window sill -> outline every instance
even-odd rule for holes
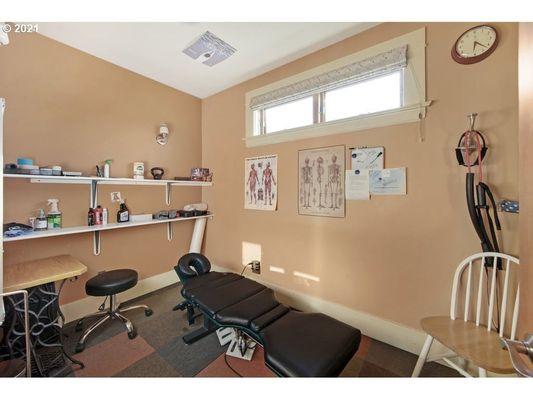
[[[423,104],[418,104],[398,109],[391,110],[349,118],[302,127],[295,128],[268,134],[255,136],[245,137],[246,147],[255,147],[305,139],[344,133],[348,133],[375,128],[415,122],[426,116],[426,107],[430,105],[430,101]]]

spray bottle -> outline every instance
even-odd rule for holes
[[[48,205],[50,206],[50,210],[47,216],[47,225],[48,229],[58,229],[62,227],[62,214],[59,210],[58,208],[58,204],[59,200],[57,199],[48,199]]]

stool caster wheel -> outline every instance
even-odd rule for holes
[[[81,320],[77,322],[75,327],[75,331],[78,332],[82,331],[83,327],[83,320]]]
[[[85,344],[83,343],[77,343],[76,347],[75,348],[75,353],[80,353],[80,352],[84,351],[85,348]]]
[[[146,309],[145,310],[145,316],[148,317],[152,315],[153,315],[153,310],[148,308]]]
[[[129,339],[134,339],[137,335],[137,330],[135,328],[130,332],[128,332],[128,335]]]

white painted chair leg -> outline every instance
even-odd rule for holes
[[[483,368],[479,367],[478,369],[479,373],[479,377],[482,378],[486,378],[487,376],[487,371]]]
[[[418,377],[425,363],[431,347],[434,339],[432,336],[428,335],[427,336],[423,346],[417,362],[413,371],[412,376],[413,377]]]

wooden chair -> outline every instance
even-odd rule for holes
[[[437,316],[421,319],[421,325],[427,336],[411,377],[418,377],[427,358],[434,340],[435,339],[454,353],[431,361],[443,360],[465,377],[472,377],[465,369],[449,359],[458,356],[475,364],[478,368],[480,377],[487,377],[487,371],[502,374],[510,374],[515,372],[508,353],[501,344],[500,338],[505,337],[515,340],[519,308],[519,284],[511,270],[519,264],[519,259],[502,253],[485,252],[473,255],[462,261],[456,270],[453,282],[451,303],[450,316]],[[461,292],[460,287],[464,278],[466,274],[466,283],[462,318],[459,314]],[[476,299],[475,319],[470,320],[470,310],[471,298],[474,294]],[[513,295],[512,286],[516,288],[514,295],[514,303],[512,314],[507,312],[510,302],[507,298]],[[494,315],[499,316],[499,329],[497,332],[493,319]],[[501,298],[497,295],[501,288],[500,279],[503,275],[503,292]],[[492,261],[492,266],[501,265],[501,269],[486,266],[486,261]],[[472,287],[476,285],[475,276],[479,272],[477,280],[477,293],[473,293]],[[510,333],[505,328],[507,319],[510,319]],[[511,274],[517,285],[510,285]],[[494,312],[502,300],[500,310]]]

